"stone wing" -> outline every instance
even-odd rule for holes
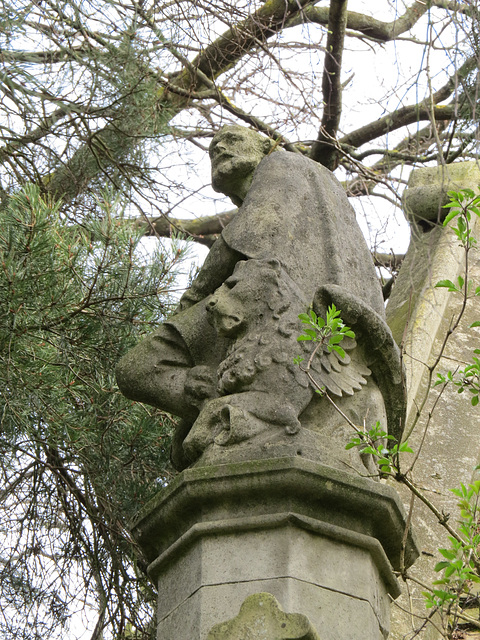
[[[346,337],[342,342],[341,345],[345,352],[345,357],[343,358],[335,351],[330,352],[326,349],[317,353],[312,363],[311,372],[315,380],[331,394],[338,396],[346,395],[350,396],[367,384],[367,379],[371,374],[371,370],[364,364],[360,361],[358,349],[355,341]]]

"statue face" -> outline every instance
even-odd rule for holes
[[[270,315],[268,311],[278,289],[277,273],[263,261],[250,260],[238,262],[233,273],[211,297],[206,308],[210,316],[209,320],[220,335],[232,338],[242,336],[246,331],[251,329]]]
[[[212,164],[212,185],[215,191],[223,193],[231,198],[235,204],[241,204],[250,185],[254,170],[270,148],[270,141],[256,133],[241,126],[225,126],[215,135],[209,149],[209,153]]]
[[[230,337],[235,337],[242,333],[245,327],[249,306],[252,296],[252,288],[250,283],[234,274],[226,280],[224,284],[214,293],[207,305],[207,310],[210,315],[210,320],[219,335]]]

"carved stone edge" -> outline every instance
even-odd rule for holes
[[[192,544],[196,540],[205,536],[213,536],[231,533],[279,528],[289,525],[318,534],[324,537],[356,547],[367,550],[372,558],[379,572],[383,579],[389,593],[394,600],[402,593],[399,584],[392,571],[391,565],[380,543],[376,538],[317,520],[313,518],[294,513],[278,513],[269,515],[226,519],[214,522],[198,523],[194,525],[153,562],[148,567],[148,573],[153,581],[157,580],[164,567],[183,554],[185,548]]]
[[[192,532],[205,528],[222,526],[227,521],[237,528],[252,523],[275,523],[278,518],[292,518],[303,526],[316,526],[340,534],[335,528],[345,529],[345,522],[356,539],[363,534],[378,540],[393,568],[398,570],[402,562],[402,544],[406,523],[403,506],[395,490],[381,483],[337,470],[297,456],[285,458],[267,459],[187,469],[145,506],[132,528],[132,534],[143,550],[149,562],[153,563],[185,535],[197,535]],[[408,568],[418,556],[418,549],[411,529],[408,533],[403,562]],[[225,520],[225,505],[238,504],[237,516]]]

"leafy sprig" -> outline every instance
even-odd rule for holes
[[[362,454],[371,454],[375,459],[382,474],[387,475],[395,475],[399,473],[398,457],[400,453],[408,452],[413,453],[407,441],[399,443],[393,435],[389,435],[381,426],[379,420],[367,431],[355,433],[345,447],[348,450],[358,446]],[[394,443],[390,449],[387,445],[390,442]]]
[[[329,352],[335,351],[339,354],[341,358],[345,358],[345,351],[340,345],[344,338],[355,338],[354,332],[344,324],[341,318],[341,311],[336,309],[333,303],[327,310],[326,319],[319,317],[312,308],[307,313],[303,313],[298,316],[302,323],[306,325],[303,329],[303,333],[297,337],[297,341],[311,341],[325,345]],[[296,358],[294,362],[298,363],[302,361]]]

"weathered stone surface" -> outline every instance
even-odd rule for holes
[[[424,231],[417,227],[413,228],[411,243],[387,306],[387,321],[398,344],[403,343],[407,370],[407,393],[408,397],[407,424],[411,421],[421,381],[426,372],[426,367],[435,356],[433,345],[441,331],[440,327],[453,316],[446,311],[452,300],[452,294],[442,288],[435,288],[435,284],[442,279],[456,280],[464,271],[464,251],[451,230],[439,224]],[[470,188],[476,190],[480,182],[480,169],[475,161],[439,167],[420,169],[412,172],[404,198],[409,208],[406,215],[416,217],[427,207],[439,208],[445,201],[442,194],[451,189]],[[476,215],[472,220],[472,230],[476,224]],[[412,188],[414,197],[410,200],[409,192]],[[432,189],[436,190],[436,195],[432,200]]]
[[[389,603],[399,592],[390,564],[399,567],[405,522],[403,511],[393,490],[378,483],[316,464],[298,456],[187,469],[142,512],[133,532],[150,562],[149,573],[159,588],[158,631],[161,640],[179,640],[178,630],[185,634],[180,640],[203,640],[213,624],[229,619],[247,596],[260,591],[268,591],[278,599],[284,610],[302,612],[318,630],[329,628],[329,640],[345,640],[357,618],[362,620],[362,635],[357,635],[356,640],[369,640],[387,636],[389,625]],[[415,544],[409,535],[405,557],[408,565],[416,556]]]
[[[324,629],[329,630],[325,640],[341,640],[350,639],[353,630],[355,640],[385,640],[385,633],[380,629],[378,620],[370,604],[366,601],[328,590],[320,590],[302,582],[286,578],[271,580],[263,580],[252,583],[229,583],[221,586],[204,588],[194,594],[160,622],[157,636],[158,640],[205,640],[209,631],[214,623],[227,619],[238,609],[245,598],[252,594],[262,590],[272,593],[280,603],[284,610],[303,611],[308,617],[321,614],[322,618],[322,628],[315,626],[320,633]],[[219,612],[223,614],[218,618],[212,617]]]
[[[436,226],[425,233],[419,225],[412,230],[412,241],[387,307],[387,318],[396,339],[405,345],[404,359],[407,377],[408,400],[406,433],[417,417],[417,409],[423,406],[423,412],[408,440],[415,452],[421,447],[421,454],[415,465],[414,476],[417,483],[442,513],[450,514],[450,523],[456,523],[456,498],[449,490],[472,481],[472,470],[479,461],[478,432],[478,407],[472,407],[466,394],[458,394],[455,387],[449,385],[438,398],[438,389],[430,392],[427,387],[428,373],[427,366],[434,362],[453,320],[459,313],[462,301],[460,296],[435,287],[436,282],[445,278],[455,281],[459,275],[464,275],[464,253],[451,229]],[[446,533],[426,507],[416,500],[412,518],[422,554],[411,571],[415,577],[428,585],[439,577],[433,568],[440,558],[438,548],[449,546]],[[473,349],[477,347],[478,330],[467,327],[480,316],[479,304],[474,298],[467,306],[465,315],[459,327],[450,338],[447,349],[436,371],[444,373],[462,366],[471,359]],[[480,181],[480,171],[476,162],[449,165],[448,171],[456,180],[445,189],[470,188],[477,192]],[[443,179],[441,168],[414,171],[410,183],[418,189],[415,201],[431,201],[431,185],[440,185]],[[402,640],[406,634],[413,634],[416,626],[421,624],[421,618],[413,618],[393,606],[391,640]],[[408,609],[413,602],[415,615],[426,616],[421,588],[411,585],[410,595],[400,600],[401,606]],[[480,255],[475,247],[469,254],[469,271],[472,282],[480,285]],[[433,640],[440,636],[433,626],[427,625],[418,636],[422,640]],[[405,504],[409,504],[411,497],[407,491],[401,493]],[[471,222],[479,228],[474,216]],[[426,188],[422,197],[422,183]],[[422,401],[429,395],[425,406]],[[404,464],[410,463],[407,455]]]
[[[267,519],[279,514],[292,513],[311,518],[339,527],[348,521],[348,528],[356,533],[372,536],[379,541],[393,567],[398,569],[401,563],[404,514],[395,490],[352,473],[345,473],[296,455],[192,468],[184,471],[140,512],[132,531],[150,562],[160,557],[162,553],[197,524],[228,519],[254,516]],[[405,563],[410,566],[417,556],[414,540],[410,531],[405,552]]]
[[[178,468],[221,461],[226,453],[239,459],[263,457],[265,447],[280,450],[285,447],[302,447],[313,458],[343,469],[354,467],[361,473],[376,473],[370,459],[345,455],[345,420],[326,399],[317,396],[306,373],[292,362],[297,354],[308,360],[313,345],[295,341],[302,328],[297,316],[311,306],[324,318],[329,305],[334,303],[357,334],[356,342],[344,339],[345,358],[323,346],[314,358],[311,373],[336,401],[349,419],[358,424],[379,422],[398,438],[403,428],[405,401],[399,352],[385,322],[382,296],[371,257],[352,209],[339,183],[329,171],[301,155],[277,151],[264,157],[271,143],[241,127],[226,127],[214,138],[211,148],[214,187],[233,197],[242,206],[213,247],[195,282],[182,299],[177,314],[122,359],[117,370],[118,385],[128,397],[156,405],[183,418],[174,440],[172,460]]]
[[[280,624],[299,626],[284,637],[315,638],[313,629],[328,629],[328,640],[346,640],[354,630],[356,640],[379,640],[388,637],[390,599],[400,592],[393,570],[409,566],[418,554],[395,491],[380,483],[375,465],[357,449],[344,451],[351,432],[344,415],[360,426],[378,421],[399,439],[404,425],[405,398],[400,354],[386,323],[382,295],[369,252],[343,190],[331,173],[303,156],[280,151],[267,155],[271,144],[239,127],[228,127],[215,136],[210,149],[214,187],[229,195],[241,208],[213,247],[192,287],[183,295],[177,313],[121,360],[117,374],[119,386],[128,397],[158,406],[182,418],[174,440],[173,460],[179,470],[190,466],[141,513],[132,531],[150,563],[149,574],[158,584],[158,640],[205,640],[219,637],[248,640],[250,631],[228,630],[229,621],[248,596],[265,591],[277,598],[284,611],[301,612],[306,618],[283,618]],[[308,370],[335,400],[341,411],[337,411],[327,397],[315,393],[307,373],[293,364],[294,355],[310,358],[312,345],[295,340],[302,330],[297,316],[311,306],[323,318],[332,303],[341,310],[343,321],[354,328],[356,340],[343,340],[344,356],[331,351],[321,342]],[[278,611],[264,631],[272,634],[283,613]]]
[[[247,597],[241,606],[239,614],[232,620],[215,625],[207,636],[207,640],[321,640],[306,616],[299,614],[282,612],[278,602],[270,593],[258,593]]]
[[[457,191],[464,187],[475,188],[478,184],[480,174],[477,161],[470,161],[419,169],[411,173],[407,189],[404,193],[403,202],[405,214],[411,222],[422,229],[429,229],[431,225],[441,223],[446,216],[447,210],[442,208],[448,201],[447,191],[452,190]]]

